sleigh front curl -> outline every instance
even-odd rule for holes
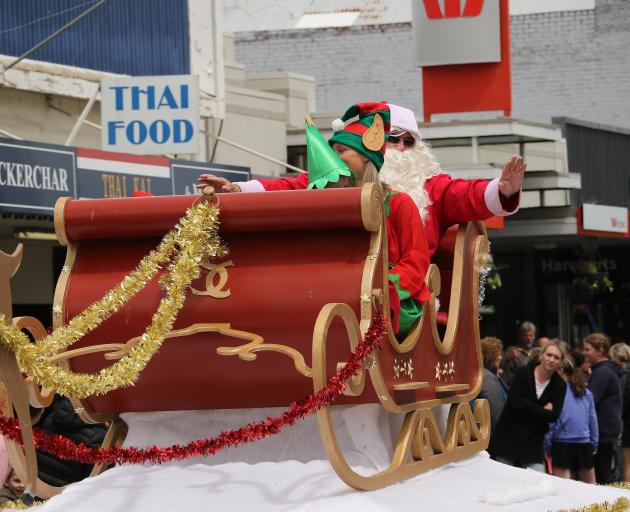
[[[322,388],[368,331],[375,313],[389,316],[387,242],[383,212],[383,196],[379,185],[369,183],[361,188],[220,195],[220,235],[230,250],[226,257],[202,263],[202,275],[191,286],[173,329],[133,386],[74,402],[84,419],[93,422],[112,421],[108,444],[121,440],[122,412],[193,410],[285,406]],[[375,351],[336,403],[380,403],[389,413],[405,415],[388,469],[369,476],[359,475],[349,466],[338,443],[328,407],[317,412],[323,444],[335,470],[350,487],[367,490],[376,489],[486,449],[489,437],[489,409],[485,399],[469,405],[481,387],[483,370],[478,329],[479,261],[488,248],[483,225],[474,222],[448,231],[425,278],[432,294],[422,317],[401,343],[389,328],[381,350]],[[55,292],[54,328],[65,324],[117,285],[179,220],[199,196],[88,200],[60,199],[55,210],[55,227],[60,242],[68,246],[65,265]],[[153,280],[125,306],[65,352],[51,358],[75,372],[96,372],[127,354],[151,320],[164,294],[158,278]],[[445,333],[441,337],[436,320],[436,297],[449,309]],[[432,410],[444,404],[451,404],[445,433],[441,433]]]

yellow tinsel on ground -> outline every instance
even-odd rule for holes
[[[166,235],[158,247],[143,259],[134,271],[124,278],[119,285],[68,323],[34,345],[23,332],[12,325],[8,325],[4,316],[0,314],[0,341],[15,353],[20,369],[42,386],[52,389],[65,396],[83,398],[94,395],[101,395],[113,390],[132,385],[170,331],[185,300],[185,293],[191,282],[200,276],[200,263],[210,258],[221,257],[228,253],[218,237],[218,206],[203,200],[197,205],[189,209],[176,227]],[[170,262],[169,269],[161,280],[165,290],[165,296],[140,340],[129,353],[113,365],[95,374],[80,374],[63,369],[56,364],[48,361],[49,357],[66,349],[119,310]]]
[[[578,508],[568,509],[564,509],[557,512],[625,512],[630,510],[630,501],[626,498],[622,497],[619,498],[613,503],[606,502],[593,504],[588,506]]]

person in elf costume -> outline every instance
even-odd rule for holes
[[[425,226],[430,255],[434,254],[443,235],[450,226],[476,220],[485,220],[495,215],[504,216],[514,214],[518,209],[526,164],[520,156],[513,156],[504,166],[500,177],[490,181],[482,180],[453,179],[441,169],[427,144],[422,140],[414,114],[411,110],[392,104],[381,102],[390,111],[391,127],[383,164],[379,178],[397,190],[408,193],[414,201],[421,214]],[[232,183],[223,178],[203,173],[198,179],[201,188],[207,184],[211,185],[219,192],[254,192],[272,190],[302,189],[308,187],[309,179],[307,173],[295,177]],[[352,108],[341,119],[333,121],[333,130],[343,128],[344,124],[352,115]]]
[[[390,123],[390,111],[385,103],[361,103],[348,109],[348,116],[356,119],[334,134],[327,144],[307,115],[306,131],[309,178],[308,188],[317,188],[355,186],[370,182],[379,182],[379,171],[383,164]],[[417,207],[409,195],[385,186],[385,199],[384,210],[387,224],[389,273],[389,296],[392,327],[398,339],[403,339],[422,314],[422,305],[430,296],[424,280],[429,264],[428,246],[424,229]]]

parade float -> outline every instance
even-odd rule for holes
[[[486,449],[489,436],[489,412],[484,400],[469,407],[482,382],[477,307],[479,276],[475,265],[488,246],[482,225],[474,223],[449,231],[426,279],[433,296],[422,318],[404,341],[397,341],[388,325],[387,264],[382,194],[376,183],[358,188],[237,195],[183,196],[90,200],[60,199],[54,212],[58,240],[67,247],[67,257],[57,285],[53,309],[54,329],[50,336],[35,318],[15,318],[3,334],[3,378],[21,425],[25,456],[14,444],[11,450],[18,474],[42,495],[56,493],[37,479],[27,402],[43,407],[55,391],[72,398],[85,421],[110,423],[103,451],[81,457],[101,468],[112,462],[156,462],[212,453],[225,444],[255,441],[315,410],[326,452],[335,471],[349,485],[358,489],[376,489]],[[171,410],[198,410],[288,406],[288,414],[273,425],[179,450],[126,454],[115,448],[125,431],[119,413]],[[387,412],[405,416],[388,469],[366,477],[351,470],[336,440],[328,406],[335,404],[379,403]],[[443,404],[451,404],[446,433],[442,435],[431,410]],[[449,305],[448,321],[442,337],[436,320],[435,297]],[[78,457],[79,453],[51,443],[50,449]],[[19,329],[27,330],[36,341],[32,345]],[[14,256],[12,272],[18,268],[19,254]]]

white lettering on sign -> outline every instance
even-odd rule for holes
[[[199,152],[198,134],[199,102],[197,77],[184,75],[178,76],[138,77],[107,79],[101,81],[102,107],[102,143],[103,149],[122,151],[140,154],[193,153]]]
[[[583,272],[587,263],[583,260],[557,260],[553,258],[543,258],[541,261],[541,269],[543,273],[562,273],[567,272],[574,273]],[[615,259],[604,258],[587,262],[594,265],[598,272],[606,272],[615,271],[617,268],[617,263]]]
[[[37,165],[32,166],[28,164],[4,161],[0,161],[0,185],[5,186],[25,188],[30,188],[36,190],[47,190],[69,192],[68,185],[68,173],[66,169]]]

